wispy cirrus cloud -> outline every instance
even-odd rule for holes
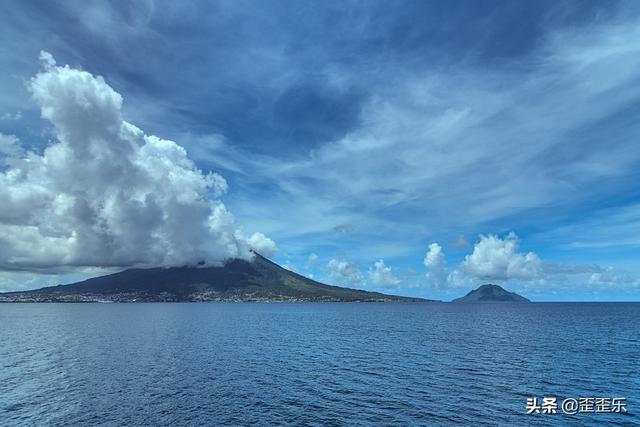
[[[356,235],[346,240],[392,234],[398,245],[418,245],[417,240],[443,232],[454,234],[461,230],[483,230],[501,223],[543,230],[573,219],[576,209],[608,194],[631,187],[640,153],[630,145],[629,138],[640,129],[634,121],[619,122],[619,115],[640,99],[637,83],[638,50],[636,21],[599,25],[584,38],[579,30],[552,31],[528,57],[505,68],[462,64],[450,73],[420,72],[387,82],[384,87],[372,86],[370,99],[363,103],[359,125],[342,138],[324,143],[304,156],[279,158],[249,157],[239,169],[249,176],[247,182],[263,178],[274,184],[277,203],[263,202],[274,218],[279,210],[298,210],[294,229],[268,224],[287,241],[327,232],[351,218]],[[251,216],[252,222],[260,223],[261,219],[246,212],[247,199],[232,199],[242,213]],[[614,68],[620,72],[603,75]]]

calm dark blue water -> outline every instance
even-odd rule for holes
[[[477,305],[431,304],[250,304],[0,304],[0,424],[5,425],[424,425],[603,425],[638,425],[640,418],[640,304],[501,304]],[[627,397],[627,414],[526,415],[526,398],[533,397]]]

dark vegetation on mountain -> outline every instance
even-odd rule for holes
[[[0,294],[0,301],[9,302],[91,302],[95,301],[112,302],[195,301],[428,301],[423,299],[395,296],[322,284],[283,268],[257,253],[252,261],[237,259],[231,260],[221,267],[184,267],[132,269],[71,284],[54,286],[30,291]]]
[[[468,303],[499,302],[530,302],[529,300],[515,293],[508,291],[497,285],[489,284],[485,284],[463,296],[452,301],[455,303]]]

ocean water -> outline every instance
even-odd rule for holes
[[[640,425],[640,304],[615,303],[455,305],[451,304],[341,303],[205,304],[0,304],[0,425],[325,425],[576,425]],[[527,397],[558,397],[626,397],[627,413],[611,414],[526,414]]]

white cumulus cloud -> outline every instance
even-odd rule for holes
[[[274,242],[259,232],[245,238],[235,225],[233,216],[218,198],[227,191],[227,183],[221,175],[200,171],[187,155],[186,150],[175,142],[148,135],[122,118],[123,98],[99,76],[65,66],[57,66],[52,55],[42,51],[43,70],[30,81],[30,89],[41,110],[41,115],[53,125],[56,139],[40,154],[31,152],[25,153],[16,148],[16,138],[2,136],[4,162],[8,165],[0,175],[0,268],[13,270],[30,269],[54,269],[61,266],[183,265],[203,261],[208,264],[218,264],[226,259],[236,257],[251,258],[250,248],[269,256],[276,248]]]
[[[480,235],[480,241],[475,244],[472,254],[466,256],[460,267],[466,275],[483,280],[507,280],[511,279],[528,280],[536,278],[541,273],[542,261],[534,252],[522,253],[518,251],[519,242],[515,233],[511,232],[503,239],[495,235]]]
[[[256,232],[246,239],[249,245],[253,250],[266,257],[270,257],[277,251],[277,247],[274,241],[266,236],[262,233]],[[238,239],[244,239],[241,233],[238,233]]]
[[[447,281],[446,260],[442,247],[437,243],[431,243],[429,246],[423,262],[428,271],[427,276],[427,282],[432,286],[436,288],[440,288],[445,286]]]
[[[377,287],[388,288],[396,288],[403,281],[395,275],[391,268],[385,265],[384,260],[380,259],[374,263],[373,267],[369,269],[368,274],[369,280],[371,284]]]
[[[328,262],[327,266],[329,273],[329,279],[332,284],[354,286],[359,286],[364,284],[364,277],[356,264],[345,259],[337,259],[333,258]]]

